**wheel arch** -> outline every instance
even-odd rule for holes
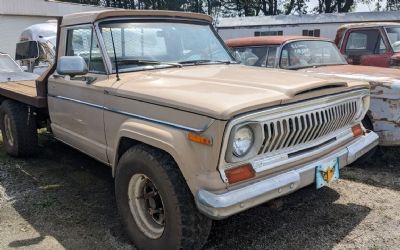
[[[372,130],[374,130],[373,118],[370,112],[367,112],[367,113],[364,117],[362,121],[363,126],[367,129]]]
[[[179,157],[177,150],[172,143],[172,141],[180,140],[166,129],[156,129],[153,127],[149,127],[144,131],[131,128],[127,128],[121,129],[118,136],[114,155],[112,158],[112,173],[114,177],[120,159],[123,154],[130,148],[136,145],[140,144],[144,144],[150,146],[154,148],[162,151],[167,154],[169,154],[176,163],[181,171],[182,172],[181,166],[183,164]]]

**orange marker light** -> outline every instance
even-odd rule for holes
[[[241,166],[230,169],[225,170],[225,174],[230,184],[236,183],[241,181],[255,177],[255,172],[251,165],[252,164],[246,164]]]
[[[188,139],[191,141],[202,144],[208,145],[212,145],[212,141],[211,139],[204,136],[199,135],[191,132],[189,132],[188,135]]]
[[[360,136],[364,134],[364,132],[361,126],[361,125],[358,124],[358,125],[353,126],[352,129],[353,136],[356,137]]]

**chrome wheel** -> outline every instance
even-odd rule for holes
[[[4,117],[4,128],[6,136],[7,137],[2,139],[6,139],[8,143],[10,146],[14,146],[14,139],[12,133],[11,119],[10,118],[8,114],[5,114]]]
[[[139,229],[148,237],[152,239],[157,239],[161,237],[164,231],[165,225],[165,214],[163,202],[158,190],[154,184],[146,175],[142,174],[136,174],[131,177],[129,184],[128,193],[130,210],[135,221]]]

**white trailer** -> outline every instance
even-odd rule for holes
[[[392,11],[390,12],[368,12],[346,13],[312,14],[314,15],[288,15],[266,16],[247,17],[221,18],[216,22],[216,28],[221,37],[225,40],[234,38],[260,36],[275,35],[303,35],[321,37],[327,38],[333,40],[335,37],[337,28],[341,25],[349,23],[378,22],[400,22],[400,11]]]

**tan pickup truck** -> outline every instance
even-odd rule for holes
[[[1,126],[5,147],[8,153],[15,156],[31,155],[36,152],[37,128],[48,126],[57,139],[110,166],[115,177],[115,190],[118,209],[129,236],[138,249],[199,249],[207,239],[212,219],[221,219],[314,183],[319,188],[338,178],[340,169],[360,157],[378,143],[378,135],[365,129],[360,122],[369,108],[369,90],[366,82],[316,78],[302,73],[246,67],[236,63],[212,27],[210,16],[189,13],[156,11],[114,11],[72,14],[63,18],[59,25],[57,63],[36,81],[12,82],[0,85],[1,107]]]

